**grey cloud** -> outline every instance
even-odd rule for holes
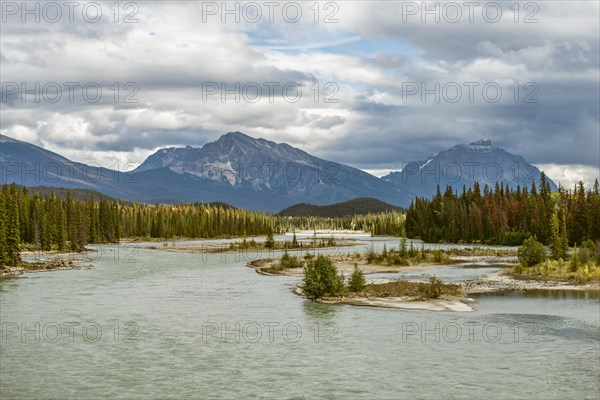
[[[191,127],[187,128],[174,130],[159,129],[145,130],[132,130],[134,129],[123,130],[119,135],[119,139],[114,142],[102,142],[98,144],[97,149],[103,151],[130,151],[136,148],[147,149],[149,152],[157,147],[183,147],[188,145],[194,147],[200,147],[207,142],[218,138],[223,132],[212,131]]]
[[[102,100],[93,104],[84,101],[23,103],[13,96],[3,103],[0,129],[7,130],[18,124],[33,129],[57,115],[81,118],[88,122],[91,139],[84,144],[89,150],[104,152],[146,149],[172,145],[199,146],[228,131],[240,131],[278,141],[303,140],[320,157],[372,169],[397,168],[404,162],[419,160],[455,144],[489,137],[496,144],[537,163],[598,165],[600,151],[599,124],[599,41],[597,37],[598,20],[589,22],[590,5],[554,2],[542,5],[539,24],[438,24],[400,23],[396,12],[400,2],[356,5],[348,1],[343,7],[363,7],[353,20],[340,16],[340,25],[328,27],[347,35],[361,35],[368,40],[388,39],[406,45],[407,50],[374,50],[366,48],[351,54],[366,70],[351,75],[352,66],[341,64],[330,67],[305,63],[303,58],[331,56],[331,48],[297,50],[296,63],[278,63],[278,52],[252,46],[257,38],[283,39],[282,29],[293,30],[294,44],[304,37],[318,38],[318,26],[241,26],[224,27],[198,24],[199,4],[187,3],[169,7],[140,2],[139,24],[72,24],[63,22],[49,25],[2,24],[1,80],[21,82],[76,81],[101,83],[104,89]],[[237,82],[322,82],[340,72],[349,72],[339,85],[350,89],[339,93],[340,104],[331,105],[306,101],[293,104],[280,101],[270,104],[202,102],[202,83],[223,81],[230,89]],[[399,104],[402,82],[445,82],[463,79],[484,82],[496,80],[534,81],[539,85],[538,104],[511,103],[508,93],[499,104],[460,102],[456,104],[415,103]],[[113,102],[109,85],[133,81],[139,86],[138,103]],[[175,127],[142,126],[144,117],[131,118],[141,109],[153,116],[171,112],[181,116]],[[62,147],[77,148],[84,145],[78,138],[53,140]],[[148,39],[150,30],[156,33],[151,42],[135,47],[136,40]],[[344,139],[333,141],[321,131],[329,131]],[[379,72],[384,79],[363,76],[370,72]],[[99,54],[86,54],[87,47],[101,50]],[[45,138],[49,128],[41,126],[38,133]],[[561,10],[569,9],[571,14],[561,19]],[[215,38],[214,43],[202,39]]]
[[[317,128],[324,129],[329,129],[337,125],[340,125],[344,123],[346,119],[340,116],[329,116],[327,117],[319,118],[319,119],[311,123],[310,125]]]

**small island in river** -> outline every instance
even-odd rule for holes
[[[153,246],[148,248],[152,250],[157,250],[197,254],[232,253],[237,252],[262,252],[267,253],[280,250],[303,251],[311,249],[323,249],[354,246],[356,245],[356,240],[347,238],[339,239],[332,236],[325,238],[317,238],[316,235],[311,238],[298,240],[294,233],[291,241],[276,241],[271,234],[267,235],[266,240],[262,242],[251,239],[244,238],[240,241],[234,241],[227,243],[204,243],[192,245],[178,244],[174,242],[170,246],[168,242],[164,242],[162,246]]]
[[[471,294],[503,292],[515,292],[538,289],[557,290],[600,290],[600,269],[584,270],[583,275],[573,272],[563,264],[537,267],[548,276],[539,276],[529,269],[524,269],[514,250],[472,249],[458,249],[426,251],[413,249],[409,251],[401,247],[398,251],[392,249],[378,254],[372,251],[366,254],[353,254],[316,257],[307,253],[304,257],[293,256],[285,252],[280,259],[264,259],[251,262],[247,265],[262,275],[304,276],[303,282],[293,289],[294,293],[322,303],[438,311],[474,311],[470,304],[475,301],[467,296]],[[431,269],[467,262],[474,264],[482,262],[504,269],[472,280],[444,283],[431,273]],[[365,275],[381,273],[416,272],[429,271],[429,282],[419,282],[393,278],[380,278],[366,279]],[[312,284],[318,288],[306,293],[307,284],[311,284],[308,274],[316,268],[320,281]]]

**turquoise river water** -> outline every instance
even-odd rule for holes
[[[214,399],[252,398],[293,399],[425,399],[456,398],[599,399],[600,390],[600,301],[598,292],[534,292],[523,295],[477,295],[473,313],[411,311],[313,303],[291,293],[300,277],[263,277],[244,265],[256,255],[188,254],[146,249],[144,244],[94,247],[94,268],[29,274],[0,279],[1,336],[0,359],[0,399],[76,398],[81,399],[191,398]],[[445,280],[467,279],[495,270],[493,266],[450,266],[435,271]],[[397,245],[397,239],[360,237],[363,246]],[[423,279],[417,274],[407,274],[405,279]]]

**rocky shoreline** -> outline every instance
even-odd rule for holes
[[[92,264],[83,265],[90,262],[91,258],[86,256],[85,253],[60,253],[53,251],[42,252],[38,251],[35,252],[27,251],[21,254],[25,259],[30,258],[35,258],[34,262],[23,260],[19,266],[10,266],[0,267],[0,277],[14,276],[29,273],[34,273],[55,271],[62,270],[89,269],[93,268]]]
[[[498,271],[479,278],[475,280],[465,281],[456,283],[462,286],[464,292],[468,294],[495,293],[520,292],[530,290],[600,290],[600,282],[591,282],[583,284],[576,284],[571,282],[544,280],[522,279],[517,279],[505,274],[504,271]]]
[[[411,310],[436,311],[471,312],[475,310],[467,303],[473,302],[476,300],[463,296],[443,295],[438,298],[425,299],[421,297],[409,296],[394,296],[384,297],[353,295],[346,296],[326,297],[316,299],[313,301],[324,304],[338,304],[373,307],[400,309]],[[304,296],[301,286],[296,286],[292,291],[295,295]],[[367,280],[367,284],[374,284],[374,280]]]

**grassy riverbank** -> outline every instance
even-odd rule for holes
[[[520,264],[517,265],[504,272],[509,276],[516,279],[527,280],[536,280],[544,282],[552,281],[561,282],[566,282],[580,284],[591,282],[600,282],[600,267],[594,263],[591,263],[574,267],[570,261],[558,260],[545,260],[545,261],[532,267],[524,267]]]

